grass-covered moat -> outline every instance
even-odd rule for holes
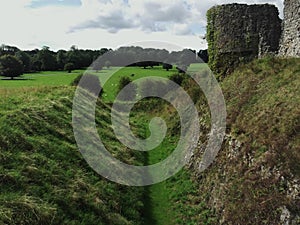
[[[299,223],[300,138],[299,133],[300,63],[298,59],[264,58],[240,67],[220,83],[227,104],[227,134],[222,147],[214,163],[202,173],[197,173],[197,164],[201,158],[201,145],[197,148],[189,165],[174,176],[161,183],[145,187],[129,187],[110,182],[93,171],[83,158],[76,145],[72,127],[72,104],[75,87],[68,86],[69,82],[53,87],[48,86],[12,87],[26,81],[0,81],[0,224],[26,224],[30,225],[51,224],[154,224],[276,224],[283,219],[283,212],[289,212],[289,220],[295,223]],[[167,136],[159,147],[146,153],[130,150],[121,144],[115,137],[110,122],[111,103],[107,97],[103,102],[100,98],[97,103],[96,120],[99,135],[108,149],[117,158],[129,164],[146,165],[157,163],[168,156],[177,144],[180,124],[175,109],[165,102],[151,99],[142,101],[133,108],[131,115],[131,127],[134,133],[144,138],[149,135],[148,125],[150,119],[156,116],[163,116],[168,126]],[[186,80],[182,85],[192,97],[199,112],[201,133],[200,140],[205,145],[210,128],[210,116],[205,99],[192,81]],[[8,89],[2,82],[11,82]]]

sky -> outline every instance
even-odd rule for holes
[[[0,25],[1,31],[0,40],[0,44],[16,46],[24,50],[39,48],[45,46],[49,46],[51,50],[68,49],[73,45],[85,49],[99,49],[104,47],[115,49],[121,46],[136,45],[144,45],[133,43],[148,41],[156,41],[170,43],[183,48],[189,48],[197,50],[207,48],[206,42],[203,38],[206,31],[206,11],[214,5],[229,3],[242,3],[253,4],[268,3],[276,5],[279,9],[281,19],[283,16],[283,0],[172,0],[11,0],[0,2],[1,13],[0,16]],[[165,47],[169,50],[175,50],[171,47]]]

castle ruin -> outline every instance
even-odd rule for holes
[[[248,4],[227,4],[212,7],[207,13],[207,35],[209,58],[209,63],[211,68],[220,78],[229,74],[241,63],[245,63],[257,58],[272,54],[273,55],[280,53],[283,56],[300,56],[300,26],[300,0],[285,0],[285,19],[283,23],[279,16],[279,11],[274,5],[266,4],[246,5]]]
[[[283,56],[300,57],[300,0],[285,0],[284,16],[283,31],[279,55]]]

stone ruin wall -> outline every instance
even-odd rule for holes
[[[251,5],[243,4],[228,4],[215,6],[207,12],[207,18],[208,22],[207,29],[207,35],[209,58],[209,63],[211,68],[220,79],[229,74],[241,63],[245,63],[260,57],[271,54],[286,57],[300,57],[300,0],[285,0],[284,5],[284,22],[280,21],[278,9],[274,5],[266,4]]]
[[[280,49],[279,55],[282,56],[296,57],[300,57],[300,0],[285,0],[284,15],[283,32]]]
[[[213,7],[207,13],[207,18],[208,22],[207,29],[207,36],[209,56],[209,63],[211,68],[220,78],[225,76],[230,73],[241,63],[249,62],[255,58],[263,56],[272,53],[277,53],[279,49],[279,45],[281,34],[281,25],[282,21],[279,17],[279,11],[275,6],[267,4],[254,5],[240,4],[227,4]]]

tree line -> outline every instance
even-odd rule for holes
[[[92,65],[92,69],[100,70],[104,67],[117,66],[138,66],[146,68],[146,67],[151,66],[152,67],[159,64],[163,64],[164,68],[168,70],[171,64],[179,65],[183,67],[190,63],[197,62],[197,58],[201,58],[205,62],[207,62],[207,50],[201,50],[198,52],[186,49],[182,51],[175,52],[177,51],[170,52],[166,50],[149,48],[133,47],[122,47],[116,50],[106,48],[102,48],[98,50],[80,49],[73,45],[68,51],[64,50],[52,51],[49,47],[45,46],[41,49],[36,49],[27,51],[23,51],[16,47],[5,45],[0,45],[0,75],[10,77],[16,77],[24,73],[43,71],[55,71],[64,70],[70,72],[75,69],[85,69]]]
[[[197,53],[196,50],[189,49],[185,49],[181,51],[174,51],[170,52],[164,49],[145,48],[134,46],[136,47],[130,46],[132,47],[121,47],[115,51],[111,50],[106,53],[99,58],[92,66],[93,68],[100,69],[107,66],[137,66],[145,68],[154,66],[163,65],[165,70],[171,69],[170,65],[175,65],[184,67],[188,66],[192,63],[196,63],[203,62],[207,63],[208,59],[207,50],[201,50]]]
[[[56,52],[52,51],[49,47],[45,46],[41,49],[36,49],[28,51],[23,51],[13,46],[2,45],[0,48],[0,57],[6,56],[8,55],[16,57],[23,65],[23,72],[49,71],[63,70],[67,64],[73,64],[73,69],[79,69],[87,67],[99,56],[109,51],[106,47],[99,50],[85,50],[79,49],[75,46],[71,46],[71,47],[68,51],[64,50],[60,50]]]

